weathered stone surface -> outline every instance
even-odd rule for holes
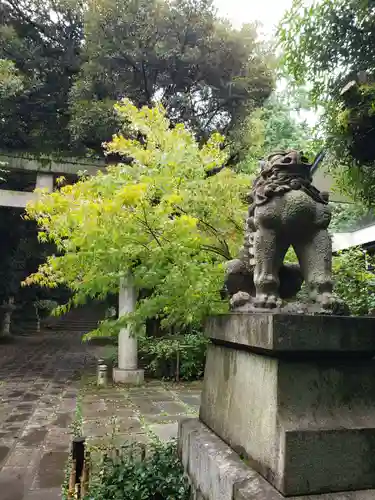
[[[255,474],[254,472],[247,468],[237,455],[222,441],[197,419],[187,419],[179,423],[179,451],[183,465],[191,481],[193,490],[197,497],[206,500],[233,500],[234,485],[239,483]]]
[[[258,473],[245,464],[235,452],[201,422],[197,419],[189,419],[181,422],[179,428],[179,452],[184,466],[192,485],[194,500],[282,500],[286,498],[290,500],[373,500],[375,496],[375,490],[368,490],[334,493],[318,495],[285,497]]]
[[[127,370],[118,368],[113,368],[113,381],[117,384],[141,385],[144,381],[144,370],[140,369],[131,370]]]
[[[342,492],[331,493],[319,495],[313,495],[293,497],[286,497],[272,487],[262,478],[258,477],[250,481],[246,481],[241,487],[235,487],[234,500],[282,500],[287,498],[289,500],[374,500],[375,496],[375,490],[366,490]]]
[[[200,416],[201,420],[236,451],[248,460],[252,467],[285,495],[307,495],[339,491],[375,489],[375,363],[363,350],[366,345],[371,350],[371,342],[368,334],[371,323],[357,318],[359,328],[355,329],[356,318],[314,317],[292,316],[288,318],[268,315],[253,317],[235,315],[224,318],[211,330],[214,341],[208,351]],[[221,340],[236,339],[240,344],[214,344],[221,335]],[[345,328],[345,321],[349,322],[347,338],[340,330],[340,323]],[[242,347],[247,343],[258,347],[256,353]],[[334,355],[340,350],[357,356]],[[290,356],[304,350],[310,352],[304,356]],[[327,327],[320,332],[318,326],[333,324],[332,330]],[[243,326],[234,333],[234,327],[239,324]],[[309,334],[302,330],[304,323]],[[355,340],[354,332],[360,338]],[[322,355],[328,350],[329,356]],[[220,334],[219,327],[225,332]]]
[[[205,333],[210,339],[235,344],[256,350],[263,350],[279,352],[307,351],[316,352],[331,352],[336,356],[340,353],[362,353],[371,356],[375,353],[375,337],[374,333],[375,321],[373,317],[366,317],[310,316],[279,314],[258,314],[233,313],[208,318]]]
[[[303,281],[307,284],[310,300],[314,307],[305,309],[305,313],[314,314],[325,313],[345,315],[350,312],[341,300],[334,296],[332,278],[332,244],[328,231],[331,215],[327,193],[320,193],[312,184],[312,173],[323,156],[319,155],[312,166],[301,151],[289,150],[276,152],[269,155],[266,160],[261,162],[259,175],[255,180],[248,196],[249,205],[245,228],[245,239],[238,259],[228,263],[226,283],[226,290],[231,296],[230,305],[233,310],[270,310],[283,308],[282,297],[294,297],[299,290]],[[297,272],[283,263],[288,247],[294,247],[300,266]]]
[[[176,438],[178,434],[178,422],[168,422],[162,423],[151,424],[149,427],[150,431],[155,435],[162,441],[166,442]]]

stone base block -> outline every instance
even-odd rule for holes
[[[368,490],[345,492],[330,493],[318,495],[285,497],[278,491],[259,474],[252,469],[225,443],[198,419],[187,419],[180,422],[179,427],[179,438],[178,443],[180,456],[185,470],[191,482],[194,500],[282,500],[288,498],[288,500],[375,500],[375,490]]]
[[[200,420],[242,457],[275,488],[286,496],[319,495],[338,491],[375,489],[375,470],[373,458],[375,454],[375,351],[374,318],[352,318],[329,316],[312,316],[256,314],[232,314],[210,318],[206,331],[212,342],[208,349],[200,413]]]
[[[140,369],[134,370],[126,370],[118,368],[113,368],[113,379],[114,383],[118,384],[135,385],[141,385],[144,381],[144,370]]]

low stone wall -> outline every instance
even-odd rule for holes
[[[246,465],[235,452],[198,419],[187,419],[179,422],[179,453],[191,484],[192,490],[192,500],[282,500],[288,498],[288,500],[375,500],[375,490],[367,490],[316,495],[285,497],[268,483],[263,477]]]

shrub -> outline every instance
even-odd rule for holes
[[[374,273],[370,270],[374,268],[374,259],[370,256],[365,257],[363,251],[359,248],[354,247],[339,253],[333,260],[333,273],[336,293],[347,303],[353,315],[364,315],[374,308],[375,298]]]
[[[181,335],[171,335],[160,338],[146,337],[141,338],[139,342],[139,348],[140,360],[149,374],[159,378],[189,380],[198,379],[203,377],[207,345],[209,341],[200,332]]]
[[[124,446],[119,453],[108,455],[104,455],[98,467],[98,473],[94,475],[86,500],[188,500],[190,496],[190,489],[181,464],[178,457],[175,442],[163,443],[158,441],[150,444],[147,454],[144,458],[142,448],[136,444]]]

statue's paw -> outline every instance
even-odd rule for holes
[[[281,307],[282,303],[282,302],[278,296],[271,294],[270,295],[266,294],[258,294],[254,300],[254,306],[258,308],[269,309],[273,309]]]
[[[318,295],[317,299],[317,303],[322,307],[323,311],[329,314],[340,315],[350,315],[350,311],[347,305],[342,300],[338,298],[335,294],[326,292]]]
[[[279,296],[272,295],[268,297],[267,303],[269,308],[281,308],[283,303]]]
[[[251,297],[248,293],[240,291],[233,295],[231,299],[230,300],[230,307],[232,310],[245,305],[251,302]]]

